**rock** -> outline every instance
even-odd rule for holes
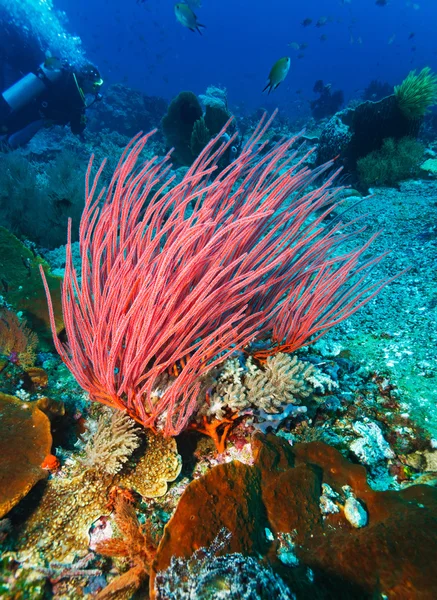
[[[425,471],[432,472],[437,472],[437,451],[426,451],[422,453],[425,460]]]
[[[368,521],[368,517],[366,511],[358,501],[353,497],[349,497],[346,501],[344,507],[344,515],[348,521],[352,526],[356,528],[360,528],[366,526]]]
[[[362,437],[350,443],[350,448],[362,463],[368,466],[373,466],[387,459],[391,459],[396,456],[385,439],[380,428],[376,423],[371,421],[365,422],[357,422],[353,423],[353,430]]]
[[[429,158],[422,164],[420,168],[428,174],[433,177],[437,177],[437,158]]]

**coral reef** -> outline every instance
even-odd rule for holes
[[[364,187],[387,185],[393,186],[406,179],[412,178],[419,174],[419,166],[423,158],[425,148],[420,142],[413,138],[409,137],[405,137],[398,140],[392,138],[388,138],[383,141],[382,147],[357,160],[357,170],[359,179]]]
[[[191,165],[194,159],[194,157],[191,147],[191,141],[194,124],[204,115],[199,101],[194,93],[186,91],[179,94],[169,105],[167,114],[162,118],[162,126],[168,147],[174,147],[173,157],[175,161],[183,165]]]
[[[148,520],[143,526],[139,522],[134,507],[122,497],[118,497],[115,502],[114,519],[118,535],[97,544],[95,548],[96,552],[109,557],[119,557],[128,559],[129,563],[128,569],[116,578],[96,596],[97,600],[105,600],[117,598],[130,598],[135,591],[139,589],[150,573],[150,566],[156,554],[157,542],[152,525]]]
[[[238,158],[211,180],[212,169],[228,149],[222,143],[216,152],[213,139],[180,183],[161,196],[151,188],[159,184],[163,191],[168,185],[168,156],[161,161],[153,159],[143,163],[140,173],[135,173],[137,162],[151,134],[135,138],[123,156],[108,188],[96,195],[103,164],[92,181],[92,160],[86,175],[87,201],[81,221],[82,280],[79,286],[72,263],[70,228],[66,254],[66,272],[62,288],[63,309],[68,345],[58,338],[49,286],[45,284],[55,346],[61,358],[93,400],[124,411],[145,427],[152,427],[170,437],[186,429],[200,407],[198,402],[204,383],[203,376],[229,356],[249,345],[256,338],[270,340],[268,346],[253,353],[260,361],[279,352],[290,353],[324,336],[330,328],[347,318],[401,274],[379,281],[369,277],[371,268],[385,257],[363,258],[377,234],[370,237],[362,246],[343,253],[344,241],[354,237],[342,221],[329,222],[329,213],[339,205],[340,188],[330,188],[334,174],[318,187],[312,187],[317,178],[333,166],[331,162],[314,171],[303,166],[306,154],[290,169],[284,169],[298,154],[288,154],[296,138],[274,144],[262,161],[258,154],[267,144],[260,143],[272,119],[262,121]],[[185,364],[180,375],[169,381],[167,372],[183,358]],[[295,200],[291,217],[288,207],[290,193]],[[306,202],[310,185],[311,203]],[[217,313],[217,301],[223,309]]]
[[[370,82],[364,90],[361,98],[365,101],[369,101],[376,102],[387,96],[393,95],[393,87],[391,84],[374,79],[370,81]]]
[[[228,540],[228,536],[224,528],[208,548],[200,548],[188,559],[177,558],[173,557],[169,567],[163,572],[158,573],[155,580],[155,600],[188,600],[196,598],[201,598],[207,600],[268,600],[272,598],[276,600],[291,600],[295,597],[278,575],[276,575],[268,565],[263,565],[254,558],[240,554],[228,554],[224,556],[217,556],[217,552],[222,550]]]
[[[22,311],[27,322],[37,334],[40,342],[45,342],[46,347],[52,347],[51,339],[49,335],[49,318],[46,301],[44,295],[44,289],[39,271],[40,264],[45,271],[48,284],[52,294],[54,303],[60,308],[60,287],[61,279],[50,274],[47,263],[37,256],[13,235],[4,228],[0,226],[0,280],[2,287],[2,295],[9,305],[16,311]],[[56,329],[59,333],[64,325],[59,311],[56,318]]]
[[[162,121],[162,125],[168,147],[174,147],[173,157],[177,163],[187,166],[191,165],[210,140],[220,132],[231,116],[227,107],[227,97],[226,90],[213,86],[209,86],[204,95],[200,95],[199,99],[191,92],[181,92],[171,103],[165,116]],[[218,162],[219,169],[228,164],[232,157],[230,153]],[[234,132],[236,128],[232,123],[229,131]],[[205,108],[204,114],[200,102],[201,100]]]
[[[0,518],[9,512],[31,489],[37,482],[47,477],[47,472],[42,467],[45,458],[50,454],[52,442],[49,418],[34,405],[25,403],[15,397],[0,393],[0,408],[2,432],[0,438]]]
[[[120,471],[133,452],[140,444],[140,439],[138,435],[138,429],[134,421],[127,415],[119,411],[114,411],[105,407],[99,417],[82,436],[82,438],[77,444],[80,454],[76,459],[82,469],[101,469],[111,475]]]
[[[19,363],[23,369],[28,369],[33,366],[36,356],[35,350],[38,343],[38,338],[36,334],[26,327],[26,321],[20,321],[15,313],[5,308],[0,308],[0,354],[5,355],[10,362]]]
[[[424,116],[431,106],[437,102],[437,76],[433,73],[429,67],[424,67],[417,75],[415,71],[411,71],[402,83],[394,88],[394,94],[399,107],[402,113],[409,119],[420,119]]]
[[[54,158],[47,162],[47,157],[43,155],[40,161],[30,160],[24,156],[26,151],[18,150],[2,155],[2,169],[0,173],[0,214],[2,225],[6,227],[13,233],[22,237],[29,237],[33,242],[52,249],[65,241],[65,224],[69,216],[74,221],[73,239],[78,239],[78,226],[84,203],[83,198],[83,172],[86,164],[82,156],[73,149],[63,148],[58,150]]]
[[[328,597],[366,597],[376,593],[395,596],[408,588],[409,598],[416,599],[437,593],[437,578],[432,558],[437,548],[437,490],[429,486],[413,486],[398,492],[375,492],[367,485],[365,468],[349,463],[336,449],[321,443],[299,444],[291,448],[287,442],[271,435],[265,437],[257,434],[252,442],[255,460],[252,466],[236,462],[222,464],[213,468],[203,477],[192,482],[184,492],[173,516],[165,528],[151,572],[151,591],[154,591],[156,574],[166,570],[177,557],[187,559],[200,547],[208,547],[223,526],[233,533],[229,543],[229,551],[252,555],[256,553],[269,559],[272,566],[299,596],[303,583],[299,576],[300,570],[310,568],[313,573],[313,595],[316,589],[324,590]],[[340,510],[321,514],[320,505],[323,484],[327,484],[337,496]],[[280,559],[280,548],[286,543],[296,556],[299,565],[290,567]],[[396,543],[396,554],[391,550]]]
[[[159,126],[161,120],[168,108],[167,102],[162,98],[146,95],[139,91],[130,88],[120,83],[115,83],[106,88],[102,101],[94,104],[89,111],[87,129],[92,132],[100,132],[104,129],[131,137],[135,135],[140,131],[148,131]]]
[[[385,139],[390,138],[398,140],[406,136],[416,137],[421,123],[420,119],[409,119],[400,109],[396,98],[393,94],[377,102],[364,102],[355,107],[342,110],[329,120],[321,133],[317,150],[317,163],[321,164],[328,159],[338,155],[345,169],[349,172],[355,172],[357,160],[376,150],[380,149]]]
[[[145,431],[146,445],[144,453],[137,463],[133,471],[121,476],[119,484],[127,486],[135,491],[144,498],[157,498],[165,495],[168,488],[168,483],[174,481],[179,476],[182,466],[182,461],[180,456],[177,451],[177,445],[174,438],[165,438],[159,434],[155,434],[150,431]]]
[[[283,404],[300,404],[314,389],[311,379],[315,372],[315,368],[311,364],[300,361],[296,356],[292,356],[282,353],[267,358],[265,365],[262,369],[249,356],[243,367],[240,358],[229,359],[222,367],[216,384],[213,388],[209,402],[200,409],[198,416],[206,416],[210,419],[223,419],[227,412],[237,412],[244,413],[245,409],[252,408],[270,413],[280,413]]]
[[[130,490],[153,497],[165,494],[168,481],[173,480],[180,474],[181,461],[176,452],[176,441],[164,440],[160,436],[154,444],[153,433],[149,433],[145,449],[138,448],[138,456],[128,464],[124,460],[137,446],[130,420],[121,413],[115,413],[115,423],[109,422],[108,432],[101,434],[101,442],[88,447],[89,464],[83,464],[84,457],[79,454],[70,456],[54,477],[48,480],[34,511],[19,529],[15,550],[20,554],[27,550],[26,556],[38,565],[43,561],[74,561],[75,556],[84,556],[90,543],[90,528],[118,500],[117,489],[125,490],[128,497],[132,498]],[[103,420],[97,421],[101,427],[108,422],[108,416],[104,413]],[[114,426],[118,432],[114,440],[109,439]],[[111,459],[110,452],[116,453],[117,459]],[[99,426],[95,424],[90,426],[93,432]],[[86,448],[86,442],[79,445]],[[42,471],[44,477],[48,471]]]
[[[228,108],[227,93],[225,89],[222,89],[215,86],[209,86],[204,95],[200,95],[199,98],[205,107],[205,113],[204,118],[205,124],[210,134],[210,138],[218,134],[222,129],[231,116]]]
[[[310,102],[311,113],[316,120],[319,120],[334,115],[341,107],[344,101],[344,93],[340,90],[332,91],[331,84],[324,84],[322,80],[318,80],[315,84],[313,89],[314,93],[319,94],[319,98]]]

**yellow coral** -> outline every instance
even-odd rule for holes
[[[155,434],[149,430],[145,432],[147,442],[145,453],[140,459],[133,472],[121,476],[120,485],[133,489],[145,498],[155,498],[163,496],[167,492],[168,483],[175,480],[180,473],[182,465],[181,457],[177,452],[177,446],[174,438],[165,438],[159,434]]]

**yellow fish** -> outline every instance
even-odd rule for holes
[[[263,90],[263,93],[267,88],[269,93],[274,89],[275,89],[283,82],[287,75],[289,71],[291,62],[290,57],[283,57],[276,62],[273,66],[271,70],[269,75],[267,84]]]
[[[206,26],[199,23],[195,14],[192,10],[188,4],[182,3],[177,3],[174,8],[175,14],[178,21],[185,27],[189,29],[194,32],[196,31],[200,34],[202,34],[200,27],[205,28]]]

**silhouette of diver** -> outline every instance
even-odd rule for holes
[[[78,135],[82,134],[86,126],[85,110],[93,103],[101,98],[99,91],[103,81],[96,67],[88,63],[76,68],[67,62],[51,56],[45,58],[37,41],[31,36],[27,35],[0,10],[0,147],[15,148],[25,145],[41,128],[53,125],[69,125],[73,133]],[[94,100],[87,105],[86,94],[94,94]]]

